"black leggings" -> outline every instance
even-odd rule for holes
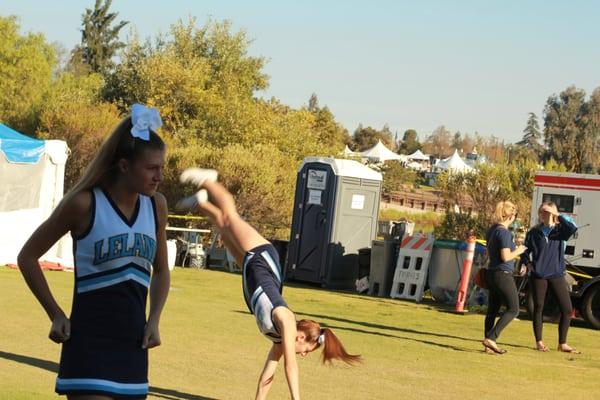
[[[496,341],[502,331],[512,320],[518,316],[519,308],[518,291],[512,273],[495,270],[488,270],[486,275],[489,291],[488,306],[485,321],[485,337],[492,340]],[[506,310],[497,322],[495,322],[500,310],[502,304],[506,305]]]
[[[548,286],[549,284],[558,302],[561,314],[558,327],[559,333],[559,344],[565,344],[567,340],[567,336],[572,312],[572,305],[566,280],[564,276],[562,277],[547,279],[531,278],[532,291],[534,302],[534,307],[533,328],[536,341],[542,341],[543,315],[544,303]]]

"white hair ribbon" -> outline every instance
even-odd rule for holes
[[[132,116],[131,114],[132,124],[131,135],[135,138],[139,138],[143,140],[148,141],[150,137],[150,129],[156,132],[156,130],[162,126],[162,121],[159,113],[156,108],[150,108],[140,104],[133,104],[132,109]]]
[[[322,345],[324,343],[325,339],[325,334],[323,333],[321,333],[317,340],[319,345]]]

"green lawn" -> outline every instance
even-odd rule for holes
[[[287,301],[298,316],[316,319],[333,328],[351,352],[361,353],[366,361],[358,367],[341,366],[321,367],[315,354],[300,360],[302,395],[304,399],[559,399],[598,399],[600,376],[600,332],[578,327],[570,329],[570,343],[583,350],[583,355],[571,356],[553,351],[545,354],[531,350],[533,340],[530,320],[515,321],[507,329],[499,342],[510,352],[501,356],[487,355],[481,351],[483,316],[478,314],[459,316],[445,311],[436,305],[372,298],[303,287],[287,287],[284,292]],[[186,270],[177,268],[172,275],[172,288],[162,322],[163,346],[151,351],[151,399],[251,399],[257,378],[269,347],[269,342],[260,336],[242,298],[240,276],[223,272]],[[0,267],[2,298],[0,353],[0,399],[52,399],[59,347],[46,338],[49,324],[41,308],[28,291],[18,271]],[[45,274],[58,300],[68,311],[72,293],[72,273],[52,272]],[[272,399],[288,399],[284,375],[280,367],[272,392]],[[554,350],[557,337],[556,324],[546,324],[546,341]]]

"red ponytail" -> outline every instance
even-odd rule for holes
[[[324,328],[323,331],[324,338],[322,356],[322,360],[323,364],[327,363],[331,364],[333,359],[337,359],[351,365],[362,361],[362,357],[359,355],[352,355],[347,352],[341,342],[330,328]]]
[[[352,355],[347,352],[341,342],[330,328],[321,329],[320,325],[316,322],[311,320],[301,320],[297,322],[297,330],[302,331],[306,336],[308,342],[317,343],[323,347],[322,356],[322,361],[324,365],[326,363],[331,364],[333,359],[339,360],[351,365],[362,361],[362,357],[359,355]],[[323,335],[321,340],[318,339]]]

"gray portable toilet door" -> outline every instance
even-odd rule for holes
[[[296,239],[298,240],[294,275],[296,279],[319,283],[325,263],[326,253],[328,246],[331,221],[331,203],[335,193],[335,176],[331,167],[325,164],[313,165],[308,164],[304,172],[303,189],[300,222]]]

